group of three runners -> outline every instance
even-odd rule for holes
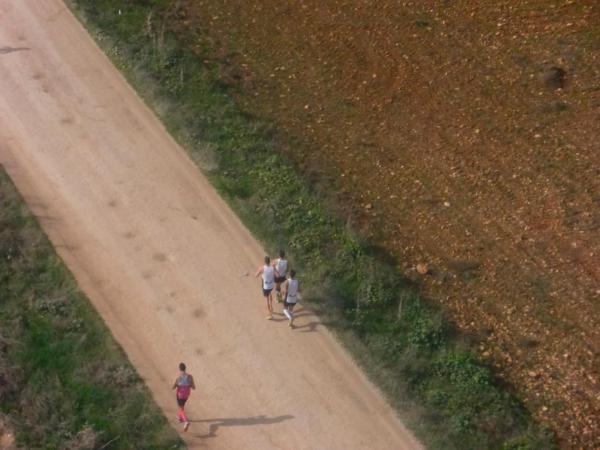
[[[264,265],[259,268],[255,276],[257,277],[262,275],[262,291],[267,303],[267,307],[269,314],[267,317],[270,321],[273,317],[273,306],[272,291],[275,287],[277,300],[280,303],[283,297],[284,306],[283,313],[288,319],[290,328],[293,328],[294,313],[293,311],[298,299],[299,293],[299,284],[294,270],[289,270],[289,266],[288,261],[285,257],[285,252],[280,250],[278,259],[271,264],[271,260],[269,256],[264,257]],[[193,376],[186,371],[186,366],[183,362],[179,364],[180,375],[176,379],[172,387],[176,392],[176,398],[179,409],[178,414],[178,421],[183,424],[183,430],[187,432],[190,422],[185,412],[185,404],[192,390],[196,388]]]
[[[294,309],[300,292],[295,270],[289,270],[289,266],[288,261],[285,257],[285,252],[280,250],[278,259],[271,264],[271,260],[269,256],[265,256],[263,265],[259,267],[255,275],[257,277],[262,275],[262,293],[266,300],[268,312],[267,320],[273,319],[273,304],[272,291],[275,289],[278,304],[283,299],[284,306],[283,311],[284,315],[288,318],[288,326],[293,329],[294,313]]]

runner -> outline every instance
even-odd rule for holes
[[[288,268],[288,262],[285,256],[284,250],[279,250],[279,258],[274,262],[273,266],[275,270],[275,280],[276,298],[278,303],[281,303],[282,299],[281,292],[281,284],[285,282],[287,274]]]
[[[288,326],[293,329],[294,314],[293,311],[298,299],[300,292],[298,280],[295,278],[296,274],[295,270],[290,270],[290,277],[285,282],[283,286],[285,299],[284,304],[284,308],[283,312],[289,321]]]
[[[179,364],[180,375],[176,379],[173,385],[172,389],[176,390],[176,399],[179,407],[178,418],[179,422],[184,424],[183,427],[184,432],[188,430],[190,423],[185,413],[184,406],[191,392],[191,389],[195,389],[194,377],[186,372],[186,366],[183,362]]]
[[[262,274],[262,289],[263,295],[266,299],[267,303],[268,313],[267,320],[273,320],[272,290],[274,286],[275,274],[275,269],[270,265],[270,261],[271,261],[269,256],[265,256],[264,261],[265,264],[259,268],[255,275],[255,278]]]

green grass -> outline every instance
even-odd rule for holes
[[[403,418],[428,447],[444,449],[504,449],[555,448],[555,443],[549,432],[533,422],[521,403],[494,379],[490,370],[477,361],[445,322],[440,311],[428,304],[395,269],[329,212],[326,201],[314,193],[301,174],[282,155],[276,129],[245,111],[232,100],[231,91],[237,88],[222,79],[228,68],[210,57],[213,50],[204,36],[184,34],[170,28],[177,13],[176,2],[165,0],[126,2],[114,0],[70,0],[71,5],[104,50],[208,176],[213,184],[255,234],[272,252],[279,247],[287,248],[307,290],[305,298],[388,397]]]
[[[6,413],[16,432],[16,444],[26,448],[62,449],[67,448],[87,449],[98,448],[114,439],[107,449],[145,448],[149,449],[183,448],[182,442],[161,414],[141,380],[65,267],[29,212],[4,171],[0,169],[0,412]]]

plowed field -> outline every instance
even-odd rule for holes
[[[420,2],[366,1],[181,1],[176,4],[174,27],[196,36],[199,50],[208,42],[216,52],[206,63],[221,68],[224,83],[238,88],[238,97],[249,109],[270,118],[282,131],[288,155],[329,195],[348,220],[396,259],[401,270],[422,283],[424,291],[441,304],[460,329],[476,340],[481,356],[496,368],[499,376],[515,386],[534,414],[557,433],[565,447],[596,447],[600,445],[600,145],[600,6],[594,1],[424,1]],[[414,268],[418,262],[428,265],[429,273],[421,277]]]

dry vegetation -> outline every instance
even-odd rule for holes
[[[532,412],[558,434],[564,447],[600,447],[600,149],[600,7],[595,0],[457,1],[390,2],[305,0],[301,2],[181,0],[177,12],[178,30],[196,34],[199,54],[208,47],[220,49],[204,62],[221,70],[223,84],[239,88],[237,95],[248,111],[258,111],[284,130],[288,154],[322,190],[329,191],[348,221],[395,258],[401,270],[421,281],[424,291],[443,305],[452,321],[475,340],[481,358],[495,366],[499,375],[518,389]],[[417,274],[416,263],[426,263],[426,275]]]

